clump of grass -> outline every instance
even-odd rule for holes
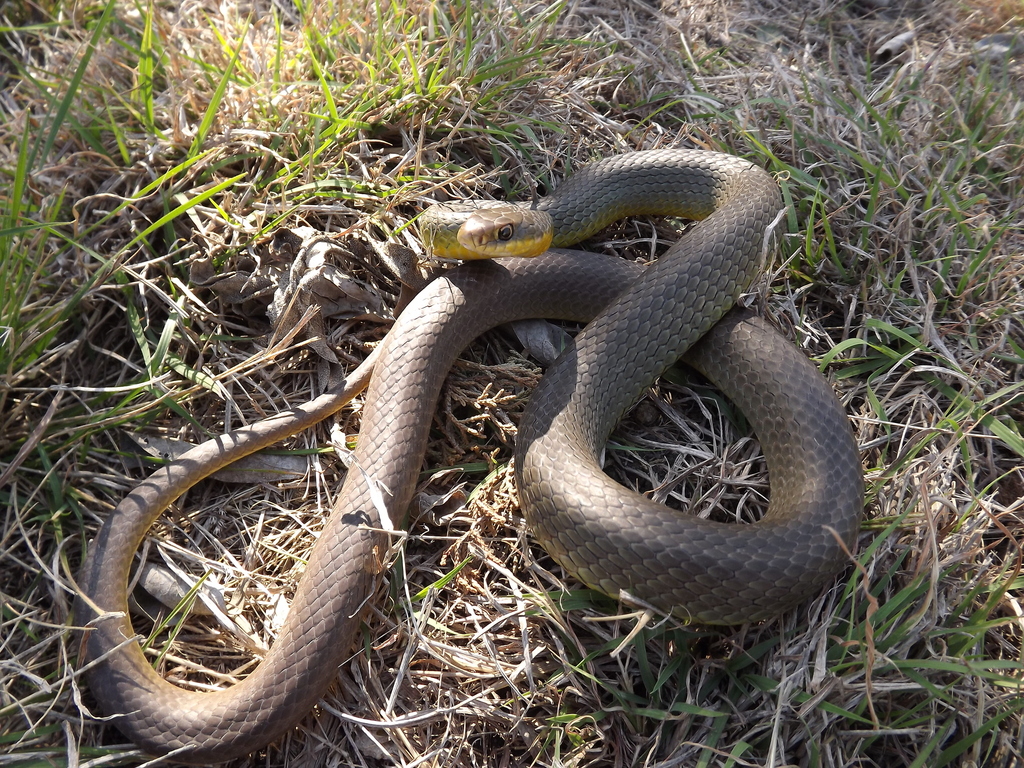
[[[1013,765],[1021,759],[1021,581],[1024,329],[1021,58],[991,61],[973,47],[990,34],[1022,31],[1013,3],[931,4],[909,17],[883,3],[801,7],[761,0],[732,11],[703,0],[671,12],[619,0],[520,5],[381,1],[299,9],[55,3],[4,20],[0,237],[0,493],[6,506],[0,551],[0,741],[11,760],[89,763],[137,759],[113,727],[89,716],[94,703],[79,685],[74,637],[66,627],[82,545],[139,476],[124,434],[199,440],[305,401],[320,389],[322,367],[303,325],[277,334],[267,322],[261,281],[288,268],[272,239],[283,228],[310,226],[331,234],[355,259],[342,265],[387,298],[398,293],[374,249],[389,238],[415,246],[406,224],[430,198],[543,193],[586,160],[626,150],[680,144],[741,153],[777,173],[790,209],[781,253],[751,300],[827,371],[852,418],[869,486],[863,537],[847,575],[800,611],[763,625],[709,630],[639,613],[571,582],[531,540],[518,512],[508,463],[516,418],[538,373],[501,333],[473,345],[447,385],[411,538],[332,693],[285,741],[241,763],[628,765]],[[310,459],[310,475],[298,483],[202,484],[165,515],[144,549],[208,580],[225,598],[233,629],[197,617],[153,635],[152,654],[167,675],[186,687],[211,688],[244,675],[272,639],[343,470],[334,450],[358,431],[359,405],[285,447]],[[756,444],[723,401],[675,371],[613,436],[609,472],[687,509],[756,510],[769,492]],[[329,339],[342,364],[354,365],[388,330],[384,316],[340,321]],[[673,228],[644,222],[621,225],[595,246],[649,257]],[[883,61],[875,51],[908,28],[916,34]],[[221,288],[191,278],[213,273]]]

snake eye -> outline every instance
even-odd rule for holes
[[[504,242],[511,240],[514,234],[514,227],[510,224],[505,224],[497,231],[497,239]]]

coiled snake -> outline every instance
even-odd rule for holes
[[[127,618],[126,590],[133,556],[153,521],[175,497],[228,462],[327,417],[342,404],[337,393],[199,446],[145,480],[123,500],[99,531],[80,573],[76,620],[87,627],[83,642],[91,692],[122,731],[146,751],[198,764],[241,756],[277,739],[316,704],[351,648],[364,604],[376,589],[378,554],[389,546],[372,496],[382,497],[391,520],[401,520],[412,498],[426,445],[431,416],[447,370],[459,352],[483,330],[523,317],[592,321],[543,379],[522,422],[516,453],[516,477],[523,509],[531,529],[550,554],[583,581],[611,595],[627,594],[685,618],[711,623],[754,621],[778,614],[815,593],[836,572],[856,534],[863,497],[860,465],[846,418],[829,386],[800,352],[755,317],[728,310],[759,270],[770,243],[769,228],[782,206],[778,187],[766,172],[741,159],[708,151],[660,150],[616,156],[585,167],[537,205],[572,235],[555,237],[555,245],[567,244],[601,226],[607,206],[618,216],[646,212],[705,219],[644,272],[620,259],[554,250],[535,258],[469,263],[439,276],[407,307],[380,348],[364,408],[356,455],[330,519],[317,542],[283,628],[268,655],[246,679],[230,688],[210,693],[187,692],[164,681],[144,658]],[[726,525],[676,513],[618,486],[601,471],[596,459],[616,421],[658,376],[683,354],[741,407],[761,442],[771,473],[772,499],[764,520],[754,525]],[[366,380],[366,363],[348,382],[350,390]]]

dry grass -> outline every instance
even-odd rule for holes
[[[371,317],[351,301],[325,326],[332,350],[348,368],[384,335],[397,288],[371,247],[391,237],[414,244],[404,225],[430,198],[543,191],[585,160],[627,150],[674,144],[732,150],[777,172],[792,208],[781,254],[751,300],[829,373],[853,421],[868,481],[868,504],[857,566],[805,608],[768,624],[716,630],[647,618],[567,580],[524,530],[508,466],[517,417],[537,374],[502,331],[477,342],[454,372],[439,408],[429,466],[411,536],[332,691],[287,739],[240,763],[273,765],[860,766],[1019,766],[1024,745],[1022,554],[1024,423],[1024,51],[993,56],[990,35],[1023,32],[1019,2],[675,2],[656,8],[627,0],[535,4],[360,1],[295,9],[267,3],[111,4],[84,2],[0,7],[3,28],[0,222],[0,492],[5,505],[0,548],[0,765],[140,763],[79,684],[68,617],[83,542],[140,475],[123,435],[199,440],[308,400],[336,372],[313,349],[306,327],[273,334],[261,282],[285,269],[270,241],[280,227],[308,226],[338,235],[343,275],[381,298]],[[310,460],[301,481],[201,484],[162,518],[145,549],[216,583],[234,627],[191,618],[162,651],[165,675],[191,687],[218,686],[244,674],[272,638],[343,471],[336,449],[358,431],[359,405],[287,446]],[[621,480],[703,513],[756,514],[768,490],[757,449],[727,406],[676,371],[613,437],[612,469]],[[625,224],[595,246],[645,256],[673,235],[668,225]],[[222,284],[189,280],[197,262],[209,262]]]

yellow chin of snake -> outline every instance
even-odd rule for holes
[[[545,252],[551,245],[555,225],[548,213],[531,208],[505,203],[487,205],[473,204],[454,204],[436,205],[427,209],[419,218],[421,239],[432,256],[464,260],[491,259],[505,257],[533,257]]]

